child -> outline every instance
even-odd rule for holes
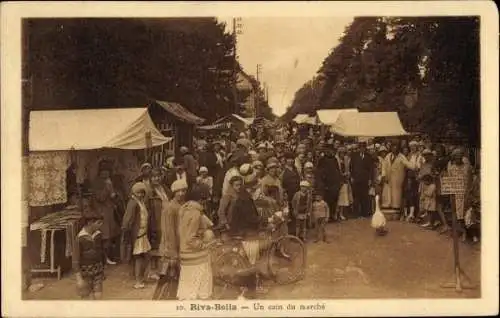
[[[480,181],[479,170],[474,174],[472,183],[470,188],[468,192],[468,198],[466,204],[466,211],[464,219],[465,223],[465,235],[463,239],[471,238],[473,243],[479,243],[480,227]]]
[[[305,242],[307,238],[306,236],[307,232],[307,220],[310,216],[312,205],[311,193],[310,189],[311,187],[309,182],[304,180],[300,182],[300,190],[294,196],[292,200],[292,213],[294,214],[296,221],[296,229],[295,233],[301,240]]]
[[[427,216],[428,221],[424,224],[421,226],[425,228],[433,227],[435,222],[437,221],[437,216],[436,185],[433,176],[429,173],[425,173],[422,177],[422,182],[420,194],[420,201],[419,205],[422,214]]]
[[[314,200],[312,204],[312,212],[313,218],[316,224],[316,229],[317,237],[315,242],[319,242],[321,237],[325,243],[329,243],[326,236],[326,232],[325,225],[330,216],[330,212],[327,203],[323,200],[322,196],[318,191],[313,191]]]
[[[209,170],[205,166],[201,166],[199,170],[200,175],[197,178],[197,184],[207,189],[209,193],[209,197],[207,201],[205,203],[205,212],[214,222],[216,218],[215,218],[212,198],[213,190],[213,177],[209,176],[208,174]]]
[[[208,187],[210,195],[212,195],[213,187],[213,177],[209,176],[208,173],[209,172],[207,168],[203,166],[199,168],[199,172],[200,174],[197,178],[197,183],[200,184],[204,184]]]
[[[104,272],[104,265],[105,255],[103,245],[102,234],[99,229],[102,225],[103,221],[103,217],[95,213],[89,212],[84,214],[84,226],[78,234],[74,246],[74,250],[72,258],[73,268],[76,273],[76,283],[79,296],[83,299],[101,299],[103,286]]]

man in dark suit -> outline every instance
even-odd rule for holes
[[[366,143],[362,142],[359,145],[359,151],[353,154],[350,162],[351,166],[351,177],[353,196],[353,205],[354,213],[361,217],[368,217],[370,212],[370,207],[369,188],[372,183],[374,163],[372,157],[366,152]]]
[[[327,149],[325,149],[325,156],[319,159],[318,163],[316,180],[318,181],[316,188],[322,192],[324,199],[328,205],[330,210],[330,221],[333,221],[337,205],[338,198],[341,185],[341,181],[343,177],[341,174],[338,161],[335,157],[336,151],[333,145],[329,145]]]

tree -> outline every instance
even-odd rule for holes
[[[225,26],[213,18],[123,19],[94,18],[79,19],[28,19],[24,23],[26,43],[24,53],[26,61],[23,71],[25,79],[31,77],[32,104],[24,105],[30,109],[128,107],[144,106],[153,99],[177,102],[196,114],[210,121],[233,112],[234,64],[233,36],[225,32]]]
[[[474,144],[479,143],[479,19],[474,17],[453,17],[399,18],[364,17],[355,19],[346,29],[339,43],[325,59],[318,72],[325,77],[318,103],[321,108],[336,108],[355,107],[363,111],[397,111],[405,127],[410,130],[426,132],[437,138],[444,136],[450,132],[467,137],[467,142]],[[286,116],[305,106],[298,106],[315,99],[312,93],[303,87],[297,93],[294,101]],[[313,109],[310,103],[306,108]]]

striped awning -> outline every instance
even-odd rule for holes
[[[223,123],[215,124],[200,126],[197,127],[197,129],[202,130],[219,130],[230,129],[232,125],[232,123],[230,122],[225,122]]]

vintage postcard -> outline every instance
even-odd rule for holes
[[[2,86],[2,315],[9,317],[205,317],[445,316],[498,315],[498,11],[493,1],[209,2],[2,2],[1,20]]]

